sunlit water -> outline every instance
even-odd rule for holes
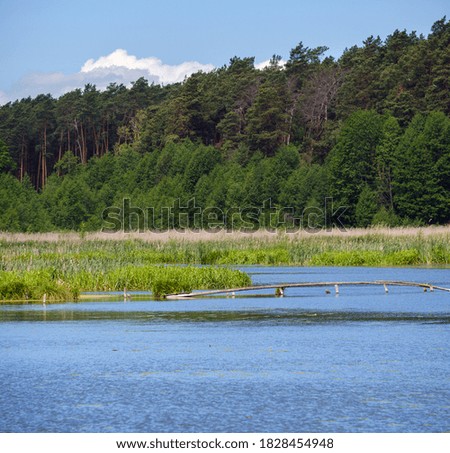
[[[342,287],[339,296],[325,293],[325,288],[288,289],[284,298],[273,298],[268,292],[231,298],[220,297],[195,300],[158,302],[149,300],[74,303],[52,305],[0,306],[0,432],[444,432],[450,430],[450,294],[405,287],[391,288],[387,295],[382,287]],[[254,267],[248,269],[254,283],[348,280],[402,279],[450,287],[450,269],[406,269]]]

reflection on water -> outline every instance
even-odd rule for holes
[[[342,288],[340,296],[325,293],[323,288],[291,289],[283,299],[267,294],[242,295],[233,299],[222,297],[183,301],[88,302],[50,305],[0,306],[0,376],[2,384],[0,432],[351,432],[442,432],[450,430],[449,349],[450,295],[445,293],[424,293],[416,288],[394,288],[386,295],[382,288]],[[291,268],[251,268],[254,283],[337,280],[377,279],[384,278],[431,282],[437,285],[450,286],[450,271],[441,269]]]
[[[33,311],[15,310],[3,311],[0,315],[0,321],[90,321],[94,322],[109,320],[143,322],[211,322],[241,322],[245,321],[269,324],[299,325],[312,323],[317,324],[356,321],[395,321],[450,324],[450,314],[410,313],[357,312],[337,311],[323,312],[311,310],[290,310],[275,308],[269,311],[265,310],[239,311],[123,311],[105,311],[48,310],[47,308]]]

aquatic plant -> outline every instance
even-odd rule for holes
[[[210,289],[246,285],[250,282],[248,277],[224,266],[238,265],[369,266],[444,265],[450,265],[450,233],[448,228],[426,229],[379,229],[362,230],[325,234],[277,234],[257,232],[253,235],[235,233],[219,235],[203,233],[194,233],[174,239],[155,234],[151,238],[147,235],[114,237],[106,235],[86,235],[83,240],[77,235],[70,234],[30,235],[0,235],[0,299],[41,299],[46,293],[49,300],[72,300],[79,291],[122,291],[124,287],[133,290],[151,290],[156,294],[206,288]]]
[[[11,300],[34,301],[38,300],[47,301],[77,300],[79,292],[77,288],[71,286],[65,282],[52,276],[50,271],[38,270],[40,271],[31,271],[24,273],[0,271],[0,299],[5,300]]]
[[[139,267],[125,266],[105,272],[88,272],[83,270],[67,273],[52,268],[20,272],[16,271],[0,271],[0,299],[5,300],[42,301],[44,297],[46,301],[76,300],[81,291],[121,291],[125,289],[151,291],[155,297],[161,297],[166,294],[177,292],[190,291],[194,289],[215,289],[249,285],[251,281],[248,275],[238,270],[212,267],[148,266]]]

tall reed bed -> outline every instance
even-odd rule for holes
[[[69,273],[53,268],[25,271],[0,271],[0,300],[10,300],[35,301],[44,299],[48,301],[77,300],[81,291],[103,291],[150,290],[158,298],[170,293],[189,292],[195,289],[215,289],[245,286],[251,284],[249,276],[243,272],[227,268],[209,267],[198,267],[162,266],[152,265],[139,267],[131,266],[120,267],[103,272],[89,272],[85,270],[80,270]]]
[[[450,234],[448,229],[434,234],[427,233],[395,234],[377,231],[362,234],[314,235],[299,235],[280,234],[268,236],[231,236],[213,240],[181,240],[152,241],[136,239],[114,240],[81,238],[71,235],[69,240],[65,240],[64,234],[60,234],[58,240],[0,240],[0,298],[41,298],[43,293],[56,300],[65,300],[76,297],[80,291],[110,290],[121,290],[125,287],[131,290],[151,290],[157,295],[194,289],[211,289],[247,285],[250,281],[247,275],[225,267],[232,265],[372,266],[450,265]]]
[[[189,240],[147,241],[138,239],[118,240],[83,239],[66,241],[61,233],[59,241],[20,241],[12,242],[0,239],[0,270],[8,271],[12,270],[27,271],[35,269],[55,268],[66,273],[81,271],[99,273],[126,266],[141,266],[157,264],[250,265],[395,265],[450,265],[450,230],[433,234],[409,234],[395,235],[376,232],[370,234],[313,235],[293,236],[286,234],[267,237],[238,236],[222,237],[218,240],[193,241]]]

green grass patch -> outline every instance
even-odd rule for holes
[[[125,287],[130,290],[151,290],[157,295],[201,289],[214,289],[249,285],[250,280],[247,275],[222,266],[240,265],[369,266],[450,265],[450,234],[446,232],[425,235],[421,233],[396,235],[388,231],[384,234],[376,230],[361,234],[352,233],[328,236],[279,234],[265,237],[233,236],[210,240],[194,240],[146,241],[139,239],[119,240],[87,239],[67,240],[63,233],[54,241],[36,240],[12,241],[0,240],[0,300],[42,300],[43,294],[47,294],[47,300],[74,300],[81,291],[122,291]]]
[[[217,289],[244,286],[251,284],[249,276],[243,272],[231,269],[214,267],[146,266],[141,267],[127,266],[104,272],[95,273],[83,271],[73,272],[68,274],[54,269],[21,272],[13,271],[0,271],[0,300],[42,301],[45,293],[47,301],[77,300],[79,293],[86,291],[104,291],[141,290],[152,291],[153,295],[158,298],[162,297],[166,294],[191,291],[195,289]]]
[[[381,265],[383,256],[382,252],[374,251],[328,251],[313,256],[309,261],[310,264],[316,266],[374,266]]]
[[[314,255],[309,262],[311,265],[322,266],[402,266],[417,265],[421,263],[420,253],[414,249],[404,250],[386,253],[382,251],[330,251]]]
[[[202,253],[201,258],[202,264],[212,264],[245,265],[251,265],[255,264],[262,265],[285,265],[290,264],[291,260],[287,248],[258,248],[235,249],[226,249],[216,248]]]
[[[11,272],[4,271],[0,272],[0,299],[5,300],[10,300],[33,301],[42,300],[45,294],[48,301],[53,301],[76,300],[78,296],[79,292],[77,288],[71,286],[66,282],[58,278],[55,278],[50,271],[38,270],[40,271],[30,271],[25,273]]]

